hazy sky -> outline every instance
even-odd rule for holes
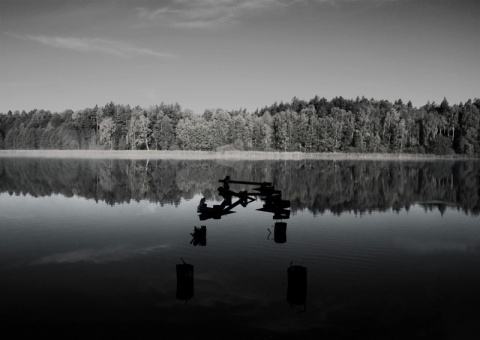
[[[307,100],[317,95],[331,99],[336,96],[347,98],[364,96],[368,98],[411,101],[417,107],[430,100],[439,103],[445,96],[451,104],[480,96],[480,1],[404,0],[190,0],[147,1],[137,0],[29,0],[0,0],[0,111],[42,109],[57,111],[82,109],[111,102],[146,107],[157,104],[178,102],[181,106],[200,113],[209,108],[237,109],[241,107],[250,111],[277,101],[290,101],[294,96]]]

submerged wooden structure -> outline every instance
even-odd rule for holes
[[[245,207],[252,202],[256,200],[257,197],[264,201],[263,207],[256,210],[260,211],[273,213],[273,219],[288,219],[290,215],[290,201],[282,199],[281,190],[275,189],[271,182],[258,182],[231,180],[227,175],[223,180],[219,180],[223,185],[216,190],[223,199],[221,204],[209,208],[205,202],[205,198],[202,198],[197,208],[200,220],[210,219],[208,218],[219,219],[226,214],[234,213],[233,209],[239,205]],[[234,191],[229,188],[233,184],[253,185],[257,187],[252,189],[255,192],[241,191]]]

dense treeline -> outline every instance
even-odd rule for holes
[[[480,98],[451,106],[445,98],[439,105],[430,102],[419,108],[413,107],[410,101],[406,105],[400,100],[393,102],[362,98],[351,100],[338,97],[329,101],[318,96],[308,101],[295,98],[289,103],[274,104],[251,113],[241,110],[229,112],[221,109],[207,110],[200,116],[189,110],[183,110],[179,104],[162,104],[145,109],[109,103],[102,107],[89,108],[74,112],[69,110],[59,113],[37,110],[0,114],[0,149],[93,149],[218,150],[271,150],[313,152],[364,152],[391,153],[480,154]]]
[[[271,181],[281,190],[284,198],[291,200],[293,212],[306,209],[315,214],[331,211],[336,214],[348,211],[357,213],[406,209],[415,204],[423,204],[427,208],[436,207],[443,213],[448,205],[461,209],[466,213],[476,215],[480,214],[480,161],[460,161],[414,162],[306,160],[302,161],[226,161],[124,160],[0,158],[0,192],[18,195],[47,196],[59,194],[69,197],[78,196],[105,202],[111,205],[143,200],[163,204],[178,205],[182,199],[190,199],[200,194],[209,199],[222,200],[217,192],[218,180],[227,176],[248,181]],[[248,188],[235,187],[240,190]]]

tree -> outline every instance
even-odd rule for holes
[[[186,118],[182,119],[178,122],[177,129],[177,137],[181,144],[183,149],[192,150],[211,150],[213,146],[213,139],[210,126],[202,117],[196,116]]]
[[[434,154],[441,155],[445,155],[453,153],[452,144],[452,143],[451,139],[445,136],[438,136],[432,150]]]
[[[189,118],[184,118],[179,121],[177,125],[176,131],[176,135],[179,142],[183,150],[184,149],[190,149],[190,148],[192,144],[192,133],[193,127],[192,120]]]
[[[141,148],[144,144],[148,151],[149,149],[149,142],[151,135],[151,130],[149,126],[150,121],[148,119],[145,115],[145,111],[140,109],[134,109],[129,125],[127,137],[129,138],[127,142],[131,147],[133,149],[131,150]]]
[[[112,117],[108,117],[108,118],[103,119],[99,126],[99,134],[100,142],[105,144],[109,143],[110,144],[110,148],[112,151],[113,147],[113,135],[115,131],[115,125]]]
[[[168,116],[164,115],[161,110],[157,116],[156,121],[152,128],[152,137],[155,142],[155,149],[158,149],[159,145],[161,150],[166,150],[173,144],[174,140],[174,132],[171,124],[171,120]]]
[[[459,126],[460,132],[458,135],[458,141],[456,144],[456,151],[460,153],[467,154],[471,154],[480,153],[480,111],[478,107],[473,104],[471,100],[468,100],[465,104],[460,107],[459,118]]]
[[[231,115],[227,112],[221,109],[217,109],[211,118],[212,120],[211,128],[211,132],[213,140],[213,147],[216,148],[231,143],[232,135],[233,131],[232,130],[232,119]]]
[[[258,142],[259,147],[263,150],[268,150],[272,148],[273,147],[272,143],[273,137],[273,119],[269,112],[267,110],[260,119],[261,131],[261,137],[259,137],[259,144]]]
[[[96,115],[91,118],[95,121],[95,131],[96,141],[98,144],[98,139],[99,125],[102,118],[104,114],[102,108],[99,108],[96,106],[95,114]]]
[[[446,116],[450,113],[450,107],[448,103],[448,102],[445,97],[444,98],[441,103],[437,110],[439,114]]]

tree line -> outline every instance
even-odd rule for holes
[[[102,107],[97,106],[77,111],[67,110],[59,113],[36,109],[29,112],[0,113],[0,149],[57,149],[168,150],[212,150],[221,151],[238,150],[324,152],[407,153],[418,153],[480,155],[480,98],[451,106],[445,98],[439,105],[433,102],[417,108],[398,100],[394,102],[362,98],[348,99],[337,97],[329,100],[317,96],[307,101],[295,97],[289,102],[270,105],[250,113],[243,109],[231,111],[220,109],[205,110],[204,114],[196,114],[178,104],[161,104],[145,108],[109,103]]]
[[[306,209],[315,214],[322,214],[327,211],[340,215],[344,212],[365,213],[381,211],[408,209],[413,205],[420,204],[427,209],[437,209],[442,213],[450,206],[476,216],[480,213],[480,184],[478,177],[480,170],[480,162],[471,160],[463,161],[412,161],[408,162],[308,160],[298,161],[234,161],[132,160],[74,159],[0,158],[0,193],[39,197],[60,194],[67,197],[78,196],[112,205],[144,200],[154,203],[178,206],[182,200],[189,200],[200,194],[210,200],[223,201],[217,192],[218,180],[228,175],[235,179],[258,182],[271,181],[281,192],[283,198],[291,201],[292,213]],[[237,186],[239,190],[252,188]]]

